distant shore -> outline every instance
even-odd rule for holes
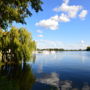
[[[62,49],[54,48],[47,48],[45,49],[37,49],[37,51],[87,51],[87,49],[64,49],[60,48]],[[89,51],[89,50],[88,49],[88,51]]]

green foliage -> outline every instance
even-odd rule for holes
[[[43,9],[41,7],[42,1],[40,0],[0,0],[0,13],[1,11],[0,16],[0,26],[1,28],[6,29],[8,26],[10,24],[14,21],[18,23],[20,23],[25,24],[26,22],[25,23],[25,18],[32,15],[31,10],[30,12],[30,7],[36,11],[37,12]]]
[[[0,51],[2,51],[2,56],[3,54],[2,61],[3,59],[5,63],[6,60],[7,62],[10,61],[19,62],[19,60],[24,60],[24,62],[27,60],[29,60],[31,56],[33,51],[36,49],[36,45],[35,41],[32,40],[31,32],[30,34],[26,29],[22,28],[18,29],[19,28],[12,27],[10,31],[9,32],[5,32],[1,30],[0,33],[1,31],[0,40]]]
[[[90,51],[90,46],[88,46],[86,50],[89,51]]]

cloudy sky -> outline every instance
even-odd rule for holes
[[[23,27],[27,28],[30,32],[32,32],[33,39],[36,40],[38,49],[39,48],[57,48],[74,49],[82,49],[89,45],[90,45],[90,1],[88,0],[43,0],[43,2],[44,4],[42,5],[43,11],[38,13],[35,13],[32,9],[33,16],[28,18],[26,18],[27,25],[23,25],[14,23],[13,25],[19,27]]]

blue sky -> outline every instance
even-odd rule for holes
[[[89,44],[90,46],[90,38],[89,40],[90,34],[89,36],[90,32],[90,1],[88,0],[43,0],[43,2],[44,4],[42,5],[43,11],[39,12],[40,13],[35,13],[34,10],[31,9],[32,13],[33,13],[32,17],[31,17],[26,18],[27,25],[18,24],[14,23],[13,25],[19,27],[24,27],[29,30],[28,31],[32,33],[32,36],[34,40],[36,40],[38,49],[39,48],[57,48],[74,49],[81,49],[86,48]]]

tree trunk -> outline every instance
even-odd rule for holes
[[[4,62],[4,54],[2,50],[2,62]]]

